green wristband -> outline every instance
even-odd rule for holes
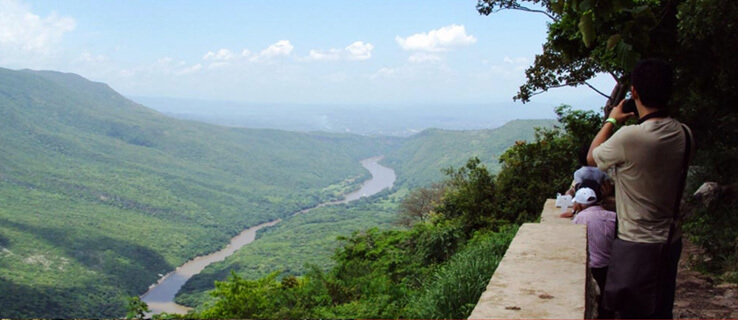
[[[612,118],[609,118],[605,120],[605,122],[609,122],[613,124],[613,125],[617,125],[617,123],[616,119]]]

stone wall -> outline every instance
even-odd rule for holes
[[[586,227],[582,225],[573,225],[570,219],[559,218],[560,208],[555,208],[555,199],[548,199],[544,206],[540,223],[527,223],[522,225],[469,318],[474,319],[544,319],[548,318],[563,319],[581,319],[594,317],[596,290],[589,273],[588,262]]]

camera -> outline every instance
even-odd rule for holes
[[[636,105],[635,100],[631,98],[632,99],[627,99],[624,104],[622,110],[623,113],[629,113],[633,112],[638,119],[639,116],[638,111]]]

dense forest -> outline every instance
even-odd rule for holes
[[[301,209],[341,196],[369,177],[357,160],[378,154],[407,154],[406,139],[323,133],[300,133],[261,129],[229,128],[171,119],[120,96],[105,84],[91,82],[77,75],[54,72],[0,70],[0,212],[0,291],[18,293],[0,296],[3,317],[86,317],[119,316],[125,313],[126,298],[143,293],[158,277],[197,255],[214,251],[225,245],[229,238],[248,226],[288,216]],[[339,208],[324,208],[303,222],[317,230],[331,230],[292,260],[284,249],[285,238],[270,242],[270,236],[301,224],[299,219],[264,232],[260,247],[283,247],[276,251],[276,263],[266,259],[257,276],[276,268],[294,268],[293,274],[301,274],[307,261],[328,269],[332,264],[328,258],[336,246],[335,237],[373,226],[389,226],[404,188],[379,209],[358,204],[346,209],[357,214],[348,216]],[[510,125],[527,130],[469,131],[464,134],[490,136],[478,147],[489,164],[504,148],[505,143],[532,137],[534,122],[522,122]],[[462,164],[466,159],[439,159],[432,171],[436,175],[442,166]],[[296,243],[306,239],[286,238]],[[244,258],[254,252],[243,252]]]
[[[534,127],[551,127],[556,122],[552,120],[517,120],[493,130],[454,131],[430,129],[407,139],[397,148],[387,154],[382,162],[396,170],[397,178],[394,188],[369,199],[343,206],[319,208],[306,215],[287,219],[278,225],[259,232],[260,240],[242,249],[222,263],[213,264],[191,279],[178,294],[177,301],[184,305],[197,306],[207,297],[204,291],[213,289],[215,280],[225,280],[232,270],[247,279],[255,279],[277,270],[283,271],[283,275],[299,275],[305,272],[307,264],[318,266],[320,270],[326,270],[335,264],[329,258],[339,244],[335,240],[337,236],[346,236],[355,231],[374,226],[381,229],[396,228],[397,211],[401,202],[412,190],[444,179],[443,169],[463,166],[470,157],[476,156],[484,160],[491,173],[496,173],[501,165],[496,160],[506,149],[517,141],[534,139]]]
[[[0,295],[0,308],[4,317],[87,317],[118,316],[124,313],[125,298],[145,291],[159,276],[197,255],[218,249],[226,244],[229,238],[249,226],[287,216],[291,213],[341,195],[368,176],[357,160],[390,151],[398,142],[392,138],[370,138],[350,135],[228,128],[170,119],[124,98],[104,84],[91,82],[76,75],[53,72],[16,71],[0,69],[0,211],[0,292],[18,293]]]

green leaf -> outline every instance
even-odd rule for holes
[[[640,6],[634,7],[631,12],[634,16],[634,17],[639,15],[643,13],[646,10],[650,10],[650,7],[647,5],[642,5]]]
[[[588,12],[580,17],[580,21],[578,25],[580,31],[584,42],[586,47],[590,47],[591,44],[595,37],[594,24],[594,20],[592,12]]]
[[[610,36],[607,42],[607,49],[610,50],[612,49],[621,41],[622,37],[620,34],[616,34],[611,36]]]
[[[633,46],[625,43],[621,41],[617,46],[617,56],[620,62],[621,66],[623,70],[632,70],[632,69],[640,58],[641,55],[637,52],[633,50]]]
[[[594,6],[592,2],[592,0],[582,0],[579,2],[578,9],[579,11],[584,12],[591,10],[595,7]]]
[[[563,13],[564,5],[564,0],[555,0],[550,3],[550,7],[553,12],[559,14],[559,15]]]

